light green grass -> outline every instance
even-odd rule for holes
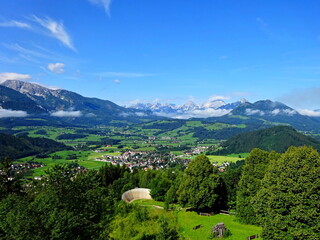
[[[211,227],[219,223],[224,223],[226,227],[230,230],[232,235],[224,239],[233,240],[245,240],[249,236],[261,233],[261,227],[250,225],[245,225],[240,223],[235,220],[235,216],[225,215],[219,214],[209,217],[205,216],[201,216],[194,212],[189,212],[181,211],[177,213],[178,217],[178,222],[180,226],[180,234],[187,240],[197,240],[208,239],[211,231]],[[201,224],[203,227],[193,231],[193,227],[194,227]]]
[[[164,202],[157,201],[153,200],[141,199],[137,199],[139,200],[134,200],[132,203],[144,206],[157,206],[164,207]]]
[[[50,156],[55,155],[61,156],[63,158],[61,159],[53,159],[50,157],[41,159],[43,158],[28,157],[20,159],[17,161],[19,162],[36,161],[45,164],[45,166],[43,167],[34,169],[32,175],[33,177],[38,176],[45,175],[45,171],[52,167],[56,164],[66,164],[74,162],[76,162],[80,165],[89,169],[98,169],[107,163],[99,161],[97,161],[93,160],[95,156],[102,155],[102,153],[94,153],[90,151],[60,151],[52,154],[50,154]],[[71,154],[76,154],[78,159],[66,160],[66,157]]]
[[[239,158],[238,156],[232,157],[234,156],[225,156],[211,155],[207,155],[208,159],[209,157],[210,162],[217,162],[219,164],[223,164],[221,163],[227,162],[231,163],[232,162],[236,162],[240,160],[243,160],[243,158]]]
[[[203,126],[203,123],[200,121],[187,121],[186,124],[186,126],[193,127],[199,127]]]
[[[250,118],[249,117],[237,115],[230,115],[229,118],[237,118],[245,120]]]
[[[212,124],[208,126],[204,127],[208,130],[222,130],[220,129],[231,127],[231,126],[230,124],[220,123],[215,123],[213,124]]]
[[[115,156],[119,156],[123,153],[119,152],[106,152],[105,155]]]
[[[226,156],[230,157],[234,157],[238,158],[240,154],[241,158],[245,158],[249,156],[251,154],[249,153],[238,153],[236,154],[230,154]]]

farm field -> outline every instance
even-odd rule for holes
[[[34,161],[45,164],[45,166],[39,168],[33,169],[32,177],[37,177],[43,175],[45,175],[45,171],[53,166],[53,165],[58,164],[67,164],[75,162],[79,164],[81,166],[85,167],[89,169],[98,169],[104,165],[105,165],[105,162],[95,161],[94,158],[98,157],[106,153],[95,153],[91,151],[59,151],[61,152],[56,152],[52,154],[47,158],[36,158],[32,156],[23,158],[16,161],[16,163],[18,163],[30,161]],[[76,159],[66,159],[71,155],[76,155]],[[61,157],[61,159],[52,159],[53,155]]]

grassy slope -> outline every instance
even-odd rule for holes
[[[38,176],[44,175],[46,170],[56,164],[60,164],[76,162],[80,165],[90,169],[98,169],[106,163],[104,162],[96,161],[93,159],[107,153],[94,153],[90,151],[80,151],[82,152],[74,151],[61,151],[51,154],[52,155],[58,155],[62,157],[62,159],[56,159],[48,158],[40,159],[32,157],[28,157],[20,159],[19,162],[34,161],[41,162],[45,164],[46,166],[40,168],[34,169],[34,173],[32,175],[33,177]],[[66,157],[71,154],[75,154],[77,155],[77,159],[71,160],[66,160]]]
[[[221,164],[225,162],[236,162],[240,160],[243,160],[245,156],[244,154],[240,155],[243,157],[241,158],[238,157],[239,153],[238,155],[234,156],[235,155],[228,156],[230,155],[226,156],[211,155],[207,155],[207,156],[212,163],[214,162],[218,162],[218,164]]]
[[[260,234],[262,229],[259,227],[251,225],[245,225],[235,221],[235,216],[225,215],[219,214],[209,217],[205,216],[201,216],[194,212],[190,212],[180,211],[178,214],[178,221],[181,227],[180,234],[188,240],[194,240],[207,239],[210,235],[211,227],[221,222],[225,224],[227,228],[231,231],[232,235],[225,239],[232,240],[245,240],[249,236],[256,234]],[[202,227],[196,230],[193,230],[193,227],[202,223]]]
[[[180,234],[187,240],[198,240],[207,239],[210,235],[211,231],[211,227],[221,222],[225,224],[227,228],[231,231],[232,235],[225,239],[232,240],[245,240],[249,236],[261,233],[262,228],[255,226],[251,225],[247,225],[237,222],[235,216],[219,214],[209,217],[205,216],[201,216],[194,212],[187,212],[183,210],[179,211],[176,211],[180,228]],[[151,200],[135,200],[134,203],[139,205],[146,206],[155,206],[153,205],[164,207],[164,203],[162,202]],[[203,227],[193,231],[193,227],[194,227],[201,224]]]

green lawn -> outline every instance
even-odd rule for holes
[[[239,154],[238,154],[234,156],[225,156],[211,155],[207,155],[208,159],[209,157],[210,162],[218,162],[218,164],[221,164],[225,162],[236,162],[240,160],[242,160],[245,158],[238,158]]]
[[[144,206],[157,206],[164,207],[164,202],[157,201],[153,200],[141,199],[139,199],[132,202],[135,204],[136,204]]]
[[[194,212],[178,211],[178,222],[180,226],[180,234],[187,240],[198,240],[207,239],[210,235],[211,231],[211,227],[219,223],[224,223],[226,227],[230,230],[232,235],[224,239],[233,240],[245,240],[249,236],[261,233],[261,227],[250,225],[245,225],[240,223],[235,220],[235,216],[225,215],[219,214],[209,217],[205,216],[201,216]],[[194,227],[201,224],[203,227],[193,231],[193,227]]]

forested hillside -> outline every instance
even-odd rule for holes
[[[25,136],[16,136],[5,134],[0,134],[0,159],[4,157],[9,157],[14,159],[31,155],[51,153],[57,151],[68,149],[71,147],[67,147],[65,144],[57,142],[53,140],[45,138],[33,138]]]
[[[231,138],[222,144],[223,149],[218,152],[220,154],[225,154],[238,153],[249,152],[255,148],[259,148],[264,150],[269,151],[273,150],[277,152],[284,152],[291,146],[311,146],[320,151],[320,142],[317,140],[309,136],[307,136],[298,132],[293,128],[288,126],[275,126],[275,127],[244,133],[239,134]]]

